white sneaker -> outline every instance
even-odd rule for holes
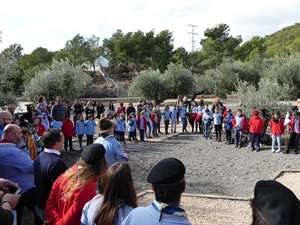
[[[271,153],[275,153],[275,149],[270,150],[273,152]]]
[[[280,153],[282,151],[279,149],[275,151],[277,152],[275,153]]]

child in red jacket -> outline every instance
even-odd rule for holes
[[[68,143],[69,141],[69,145],[70,151],[74,151],[74,149],[72,147],[72,138],[74,135],[74,128],[73,123],[70,119],[69,115],[67,114],[65,117],[65,118],[62,123],[62,132],[64,135],[64,148],[66,152],[68,147]]]
[[[259,117],[259,112],[258,110],[254,110],[253,112],[253,116],[250,120],[249,122],[251,137],[251,151],[254,151],[254,145],[256,142],[256,150],[257,152],[260,151],[260,140],[262,131],[264,127],[264,123],[263,119]]]
[[[271,130],[272,136],[272,150],[271,148],[272,153],[277,153],[281,152],[281,135],[283,134],[284,130],[284,123],[283,119],[280,118],[280,113],[277,111],[275,111],[269,123],[269,125]],[[277,141],[278,150],[275,150],[276,143]]]

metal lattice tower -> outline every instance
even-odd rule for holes
[[[195,27],[199,27],[198,26],[189,24],[190,25],[187,25],[192,27],[192,32],[189,32],[187,33],[192,35],[192,52],[194,52],[194,42],[195,44],[194,36],[199,34],[197,33],[195,33],[194,30]]]

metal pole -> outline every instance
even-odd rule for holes
[[[195,33],[194,30],[195,27],[199,27],[198,26],[189,24],[190,25],[187,25],[192,27],[192,32],[189,32],[187,33],[192,35],[192,52],[194,52],[194,42],[195,44],[194,36],[199,34],[197,33]]]

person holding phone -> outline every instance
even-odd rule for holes
[[[16,189],[18,193],[20,191],[19,186],[15,183],[11,181],[1,178],[0,179],[0,218],[1,224],[4,223],[2,224],[12,225],[14,221],[14,216],[12,212],[12,211],[16,206],[20,198],[20,195],[18,195],[7,193],[12,191],[13,190],[16,194]]]

